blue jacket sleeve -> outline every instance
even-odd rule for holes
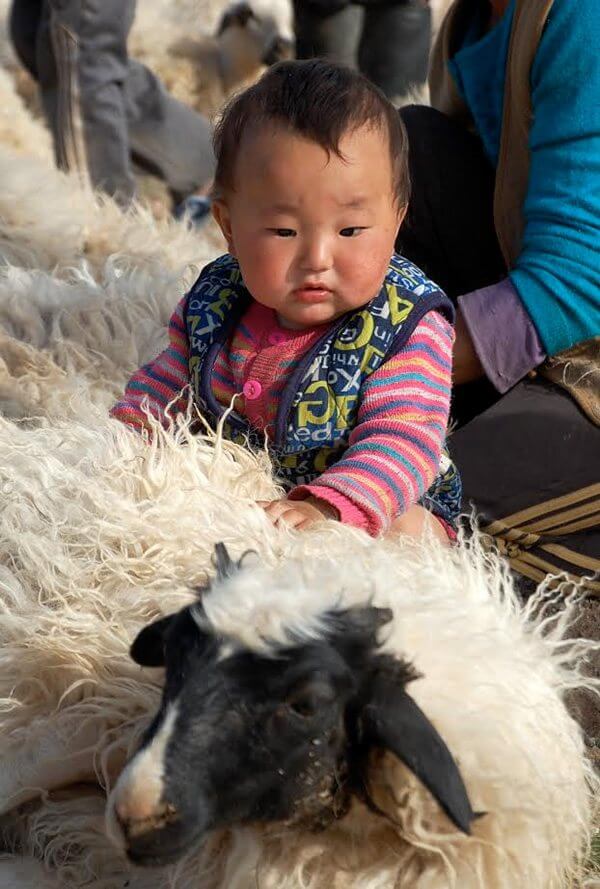
[[[525,227],[522,251],[510,273],[511,280],[534,322],[547,353],[551,355],[600,333],[600,0],[555,0],[534,61],[531,78],[533,117],[529,140],[531,168],[524,210]]]

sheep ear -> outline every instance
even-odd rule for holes
[[[174,616],[168,616],[157,620],[143,628],[136,637],[130,648],[130,656],[139,666],[154,667],[165,666],[164,647],[164,635]]]
[[[256,15],[247,2],[240,2],[226,9],[218,26],[217,33],[218,37],[233,24],[237,24],[244,28],[250,19],[256,19]]]
[[[375,641],[379,629],[391,621],[393,617],[392,609],[366,605],[368,606],[352,607],[342,611],[332,612],[332,627],[344,637],[353,636],[361,636]]]
[[[269,41],[264,51],[261,61],[265,66],[270,66],[284,59],[291,58],[293,49],[291,41],[276,33]]]
[[[216,568],[218,580],[223,580],[232,575],[238,567],[236,563],[233,562],[225,546],[221,541],[215,545],[214,550],[213,560]]]
[[[453,823],[466,834],[470,834],[471,821],[477,816],[472,809],[461,774],[448,748],[434,727],[412,698],[386,676],[379,675],[374,678],[369,699],[362,712],[364,740],[368,746],[375,746],[391,751],[414,773],[430,792]]]

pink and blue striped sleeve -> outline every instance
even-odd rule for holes
[[[290,499],[304,499],[311,496],[324,500],[336,509],[342,522],[362,528],[374,536],[386,531],[395,517],[404,513],[431,485],[438,471],[442,447],[446,436],[449,415],[454,331],[449,322],[436,312],[429,312],[418,325],[403,350],[370,375],[363,389],[357,424],[350,436],[349,445],[342,458],[311,484],[297,487],[290,492]]]
[[[189,368],[188,364],[189,352],[188,339],[184,321],[184,310],[188,296],[184,296],[178,304],[170,319],[168,332],[169,342],[167,348],[154,359],[135,372],[127,383],[123,397],[111,408],[110,415],[133,427],[144,428],[148,426],[147,415],[143,405],[147,404],[147,411],[162,424],[167,426],[170,419],[180,412],[185,412],[188,402]]]

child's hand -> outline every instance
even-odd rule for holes
[[[279,520],[283,520],[286,524],[299,530],[304,530],[315,522],[328,518],[338,519],[337,510],[326,502],[315,498],[310,497],[304,500],[294,501],[283,499],[267,502],[263,501],[258,503],[265,511],[275,525]]]

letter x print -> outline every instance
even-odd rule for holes
[[[346,392],[350,389],[358,389],[360,380],[361,369],[359,366],[354,373],[350,373],[341,368],[337,371],[342,379],[347,381],[346,382],[342,391]]]

